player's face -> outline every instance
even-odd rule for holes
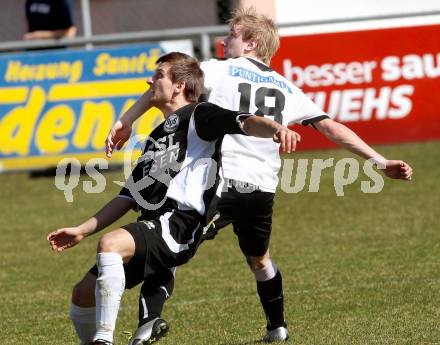
[[[156,70],[153,76],[146,81],[150,86],[151,97],[150,101],[154,106],[159,107],[171,101],[175,90],[175,85],[169,77],[169,73],[170,65],[165,62],[159,65]]]
[[[224,54],[226,58],[233,58],[245,55],[245,50],[247,46],[247,42],[243,42],[242,31],[242,25],[237,24],[231,27],[229,34],[223,41],[224,50]]]

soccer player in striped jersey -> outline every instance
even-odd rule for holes
[[[96,310],[96,330],[91,340],[90,334],[78,333],[83,344],[105,345],[113,343],[113,334],[123,290],[185,263],[195,254],[203,234],[209,227],[222,187],[222,181],[219,174],[221,142],[225,134],[250,135],[274,140],[290,153],[296,140],[296,133],[275,121],[241,112],[228,110],[208,102],[196,103],[203,86],[203,73],[196,59],[181,53],[170,53],[160,58],[153,78],[149,81],[151,93],[150,102],[164,113],[165,121],[155,129],[145,143],[144,151],[121,192],[95,215],[76,227],[59,229],[46,236],[53,250],[62,251],[78,244],[85,238],[98,232],[121,217],[132,208],[140,209],[141,214],[138,221],[109,232],[100,238],[97,251]]]

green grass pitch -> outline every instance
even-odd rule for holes
[[[305,190],[296,194],[277,192],[271,253],[283,274],[285,299],[285,312],[291,337],[291,344],[325,345],[416,344],[440,344],[440,276],[439,272],[440,230],[438,215],[440,209],[439,162],[440,142],[422,143],[376,147],[384,155],[405,160],[415,168],[413,182],[385,180],[385,187],[380,194],[363,194],[360,189],[361,178],[344,190],[345,197],[337,197],[333,187],[333,168],[323,171],[319,193],[310,193]],[[59,345],[78,344],[68,317],[71,288],[94,262],[97,236],[87,239],[80,245],[61,254],[51,252],[45,240],[46,234],[59,227],[76,225],[90,215],[117,193],[119,187],[111,181],[121,180],[122,172],[106,173],[107,187],[101,194],[85,194],[80,185],[74,192],[74,201],[71,205],[65,201],[63,193],[55,188],[53,178],[30,179],[26,173],[0,175],[0,202],[1,220],[0,243],[0,345]],[[232,232],[228,227],[215,240],[204,243],[194,259],[187,265],[178,269],[174,295],[167,303],[163,315],[171,324],[170,333],[159,344],[215,344],[230,345],[259,344],[264,332],[265,321],[257,298],[253,276],[246,267]],[[137,320],[137,288],[124,295],[115,334],[118,345],[127,343],[125,331],[134,331]],[[336,158],[351,157],[344,150],[298,152],[292,158]],[[131,213],[116,223],[121,225],[135,219],[135,214]],[[81,180],[92,180],[84,175]]]

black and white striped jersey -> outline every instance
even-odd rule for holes
[[[241,128],[240,117],[251,115],[225,109],[210,103],[194,103],[181,108],[171,115],[151,133],[145,142],[143,153],[118,196],[131,198],[135,200],[141,212],[140,220],[151,219],[152,214],[160,214],[167,198],[175,200],[180,210],[195,210],[201,215],[205,215],[209,218],[208,210],[215,206],[212,202],[216,194],[219,183],[220,151],[221,142],[225,134],[245,134]]]
[[[264,116],[285,125],[296,123],[307,125],[320,120],[328,116],[299,89],[284,77],[256,59],[247,57],[240,57],[232,59],[218,60],[214,59],[200,63],[205,75],[205,87],[208,96],[207,100],[224,108]],[[258,185],[262,190],[274,192],[278,183],[278,172],[281,164],[278,152],[279,145],[269,139],[229,135],[224,138],[222,148],[222,166],[225,178],[234,179]]]

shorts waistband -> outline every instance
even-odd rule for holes
[[[257,185],[246,182],[233,179],[231,179],[225,178],[225,183],[227,187],[242,193],[250,193],[260,191],[262,191],[261,187]]]

